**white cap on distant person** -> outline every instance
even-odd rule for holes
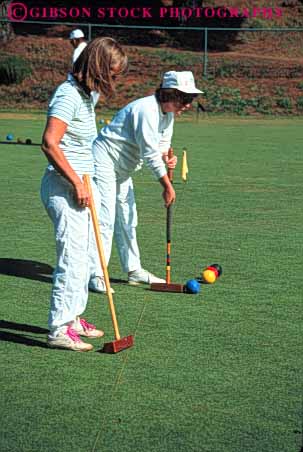
[[[71,40],[74,39],[84,38],[84,34],[81,29],[76,29],[74,30],[70,33],[69,39]]]
[[[200,94],[204,92],[196,88],[193,73],[190,71],[183,71],[179,72],[175,71],[170,71],[165,73],[164,72],[161,88],[173,88],[185,93],[190,94]]]

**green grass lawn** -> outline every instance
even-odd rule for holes
[[[151,292],[147,287],[133,288],[118,281],[125,280],[115,250],[110,265],[110,273],[116,293],[114,297],[122,336],[135,334],[135,347],[115,355],[106,355],[95,352],[81,354],[45,348],[51,270],[55,261],[52,227],[39,199],[40,180],[47,161],[37,146],[0,144],[1,234],[0,279],[1,340],[1,452],[211,452],[299,452],[302,445],[302,332],[303,153],[302,120],[252,120],[207,118],[198,122],[177,121],[173,146],[181,161],[182,147],[188,148],[188,182],[182,183],[179,168],[175,173],[176,202],[173,214],[172,281],[181,283],[200,274],[203,268],[212,263],[221,263],[223,275],[214,285],[203,285],[199,295],[171,294]],[[165,276],[165,214],[159,185],[146,170],[134,176],[139,217],[138,235],[144,267],[157,274]],[[41,114],[26,120],[17,115],[0,121],[0,142],[9,134],[40,143],[44,120]],[[106,330],[106,342],[114,339],[106,297],[90,293],[86,318]],[[96,341],[96,351],[103,341]]]

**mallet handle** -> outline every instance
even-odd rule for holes
[[[167,174],[168,174],[169,179],[171,182],[172,184],[173,180],[173,170],[172,168],[168,168]],[[171,146],[168,151],[168,158],[170,159],[172,158],[174,154],[173,149]]]
[[[171,279],[171,256],[170,258],[171,250],[171,236],[172,214],[172,203],[171,205],[167,207],[167,217],[166,226],[167,246],[166,267],[166,283],[170,285]],[[173,169],[168,168],[168,177],[172,184],[173,181]],[[174,155],[172,146],[171,148],[170,146],[168,153],[168,158],[171,159]]]
[[[167,209],[166,228],[167,242],[167,246],[166,267],[166,283],[170,285],[171,279],[171,256],[170,258],[171,250],[171,232],[172,212],[172,206],[170,205]]]
[[[83,175],[83,181],[87,189],[90,196],[90,202],[89,207],[92,219],[95,236],[97,248],[104,277],[107,295],[109,303],[110,311],[116,340],[120,340],[120,335],[114,306],[113,297],[111,292],[109,276],[102,242],[101,237],[99,224],[97,216],[96,211],[90,179],[89,175]]]

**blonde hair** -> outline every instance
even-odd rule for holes
[[[108,37],[100,37],[102,38],[97,38],[90,42],[82,52],[74,64],[72,72],[73,75],[83,89],[88,93],[95,91],[103,95],[107,98],[111,96],[115,90],[114,80],[116,75],[122,74],[126,72],[128,65],[128,59],[124,51],[119,43],[113,39]]]

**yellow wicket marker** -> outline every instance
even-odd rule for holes
[[[187,180],[188,169],[187,160],[187,152],[185,148],[183,150],[182,159],[181,176],[184,182],[185,181]]]

